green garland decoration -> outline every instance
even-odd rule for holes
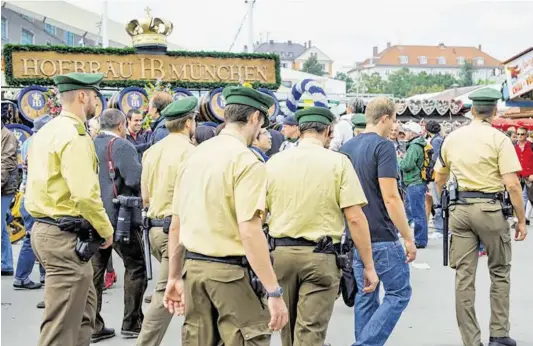
[[[127,55],[136,54],[135,48],[103,48],[81,47],[74,47],[59,45],[44,45],[46,46],[31,45],[6,44],[3,48],[3,57],[5,64],[5,76],[7,84],[13,87],[33,85],[51,86],[55,85],[52,78],[14,78],[12,66],[12,53],[20,51],[39,52],[49,51],[62,53],[83,54],[116,55]],[[194,57],[230,58],[253,59],[267,59],[275,61],[276,79],[276,83],[268,83],[252,82],[253,88],[265,88],[273,90],[277,90],[281,83],[281,72],[279,55],[275,54],[261,53],[239,53],[200,51],[167,51],[166,55],[171,56]],[[170,87],[181,87],[189,89],[211,89],[233,85],[239,85],[238,82],[203,82],[179,81],[169,81]],[[156,84],[155,80],[139,80],[103,81],[100,87],[112,87],[123,88],[133,86],[143,86],[149,83]]]

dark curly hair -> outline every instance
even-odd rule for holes
[[[441,129],[441,127],[439,123],[437,121],[433,120],[429,120],[426,125],[425,127],[428,133],[435,134],[440,133]]]

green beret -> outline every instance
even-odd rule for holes
[[[300,110],[295,113],[295,117],[299,124],[310,122],[318,122],[326,125],[330,125],[334,120],[335,116],[329,109],[321,107],[311,107],[309,108]]]
[[[352,116],[351,120],[352,124],[355,128],[359,128],[362,129],[366,128],[366,118],[364,114],[360,114],[360,113]]]
[[[183,117],[195,110],[198,104],[198,99],[193,96],[189,96],[178,100],[171,103],[166,107],[162,110],[161,115],[166,119],[171,120],[175,120]]]
[[[268,115],[269,109],[274,103],[274,99],[270,96],[264,93],[260,92],[248,87],[238,86],[232,86],[224,88],[223,93],[225,100],[226,105],[232,104],[236,104],[245,105],[252,107],[260,111],[264,114],[265,118],[265,124],[262,126],[264,127],[268,126],[269,122]]]
[[[472,105],[497,105],[498,100],[502,99],[502,95],[500,91],[494,89],[489,87],[480,90],[476,90],[469,95],[469,99],[472,100]]]
[[[59,93],[75,90],[88,89],[99,90],[99,84],[104,78],[104,73],[81,73],[75,72],[64,75],[58,75],[54,77],[54,81],[58,87]]]

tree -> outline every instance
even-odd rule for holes
[[[335,77],[334,78],[334,79],[344,81],[346,82],[346,92],[348,92],[352,89],[354,82],[352,78],[350,77],[345,73],[341,72],[337,72]]]
[[[446,88],[442,85],[436,85],[428,86],[420,85],[416,85],[411,88],[406,96],[410,97],[411,96],[419,94],[434,93],[444,91]]]
[[[388,80],[386,84],[385,91],[387,93],[393,94],[397,97],[406,97],[409,91],[412,87],[417,85],[414,82],[416,76],[412,74],[408,68],[403,68],[390,74]]]
[[[474,84],[473,76],[474,70],[474,66],[471,61],[466,61],[464,65],[462,65],[460,71],[459,75],[460,79],[459,84],[464,87],[469,86],[473,86]]]
[[[315,55],[311,55],[308,60],[304,63],[301,72],[305,72],[319,76],[321,76],[325,74],[325,72],[323,68],[323,65],[318,63],[317,57]]]
[[[383,94],[386,86],[386,82],[382,80],[381,76],[376,71],[374,73],[370,75],[366,74],[362,74],[361,81],[361,92],[371,93],[376,94]]]

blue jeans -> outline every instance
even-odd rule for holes
[[[13,194],[9,195],[1,195],[1,215],[2,219],[1,228],[2,233],[1,238],[1,271],[13,271],[13,260],[11,243],[6,220],[8,211],[14,196]]]
[[[423,247],[427,246],[428,238],[428,229],[425,206],[425,202],[426,184],[422,183],[422,184],[411,185],[407,187],[407,194],[409,202],[409,214],[408,219],[410,219],[414,222],[415,226],[414,230],[415,232],[415,245]]]
[[[34,218],[29,214],[25,208],[23,199],[20,206],[20,212],[22,216],[26,233],[20,252],[16,269],[14,280],[14,284],[27,284],[31,281],[29,277],[32,272],[36,259],[34,252],[31,245],[31,229],[34,223]],[[40,267],[40,280],[43,281],[45,277],[45,271],[41,264]]]
[[[434,225],[436,229],[437,232],[442,234],[443,232],[443,221],[444,223],[442,216],[442,208],[436,208],[434,207],[435,214],[434,219]],[[428,186],[433,200],[433,206],[440,206],[441,204],[441,198],[439,194],[438,195],[437,187],[435,182],[431,182]]]
[[[364,283],[364,265],[356,249],[354,253],[354,273],[358,287],[358,291],[355,298],[354,314],[355,320],[355,333],[356,343],[351,346],[381,346],[385,344],[410,300],[412,291],[410,284],[410,270],[406,260],[405,251],[400,241],[386,242],[372,243],[372,249],[376,272],[381,281],[375,291],[371,293],[363,293]],[[379,302],[379,292],[381,284],[383,284],[385,293],[382,303]]]

